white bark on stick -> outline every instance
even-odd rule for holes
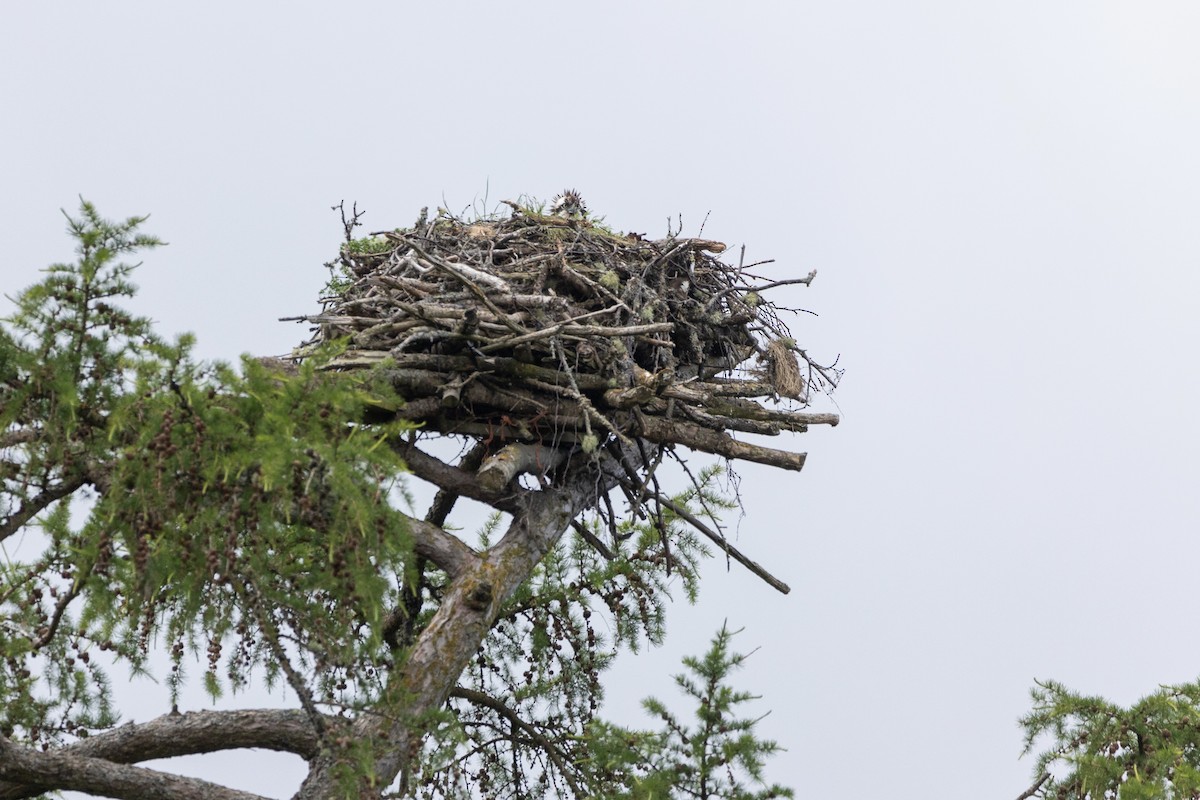
[[[480,484],[486,491],[498,492],[506,486],[518,475],[524,473],[542,473],[557,466],[564,458],[564,449],[550,449],[537,444],[509,444],[487,459],[480,468],[477,473]]]

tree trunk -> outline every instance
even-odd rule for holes
[[[358,797],[377,797],[391,785],[420,749],[425,715],[443,706],[462,673],[476,654],[506,600],[519,586],[531,577],[537,565],[570,526],[577,515],[597,502],[600,495],[615,487],[621,469],[610,455],[593,460],[579,453],[555,488],[523,494],[513,512],[513,519],[502,540],[455,576],[435,615],[414,644],[402,668],[390,675],[378,713],[364,715],[355,723],[352,736],[355,741],[371,741],[378,756],[371,782],[359,786]],[[311,762],[311,770],[294,800],[331,800],[340,796],[334,770],[336,753],[326,752]],[[643,462],[637,448],[626,448],[625,458],[636,470]]]

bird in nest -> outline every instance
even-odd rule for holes
[[[587,208],[580,194],[575,189],[567,189],[555,197],[551,205],[551,213],[557,216],[562,216],[582,218],[587,215]]]

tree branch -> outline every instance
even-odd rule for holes
[[[200,780],[135,766],[123,762],[207,752],[242,747],[265,747],[296,752],[297,747],[315,755],[315,736],[301,712],[291,711],[258,710],[234,712],[211,712],[163,717],[145,724],[120,729],[59,749],[42,752],[15,744],[0,736],[0,799],[23,798],[54,790],[72,790],[131,800],[264,800],[260,796]],[[298,741],[306,737],[294,724],[301,720],[313,747]],[[107,752],[108,758],[93,754]],[[298,719],[288,719],[282,715],[292,715]]]
[[[479,553],[436,524],[415,518],[405,516],[406,523],[413,540],[415,553],[431,562],[444,571],[452,579],[470,567],[478,563]]]
[[[4,434],[0,435],[0,450],[7,449],[19,444],[29,443],[34,441],[40,436],[40,432],[36,429],[31,427],[27,427],[8,431]]]
[[[431,483],[446,491],[483,502],[501,510],[510,511],[515,505],[514,492],[494,492],[484,489],[473,474],[449,465],[417,448],[414,443],[394,436],[389,442],[393,449],[404,461],[407,467],[418,477]]]
[[[401,603],[389,613],[383,627],[383,639],[393,651],[411,644],[418,616],[423,605],[422,593],[425,586],[425,572],[427,560],[445,570],[451,579],[468,563],[475,563],[479,555],[455,537],[449,536],[454,542],[443,542],[437,535],[426,545],[414,533],[414,548],[418,556],[411,568],[411,573],[402,583]],[[458,494],[439,488],[423,522],[427,525],[435,526],[442,536],[448,536],[443,527],[458,499]],[[477,442],[460,460],[458,468],[464,471],[475,471],[488,451],[486,443]],[[452,552],[446,555],[435,552],[434,544],[445,544]],[[454,559],[459,547],[467,549],[471,558]]]
[[[20,529],[31,519],[54,502],[71,494],[80,488],[87,482],[83,476],[73,476],[73,477],[47,489],[25,503],[14,513],[0,521],[0,542]]]
[[[610,561],[615,558],[615,554],[583,524],[577,520],[573,520],[571,524],[572,528],[592,547],[606,560]]]
[[[463,699],[475,705],[482,706],[494,711],[510,723],[528,735],[532,741],[546,753],[577,796],[584,796],[584,792],[577,782],[570,768],[569,755],[565,753],[535,727],[521,718],[517,712],[502,702],[485,693],[459,686],[451,690],[450,696]]]
[[[313,726],[319,741],[325,741],[326,732],[324,716],[318,711],[310,688],[293,664],[284,650],[279,631],[271,616],[271,611],[264,608],[262,603],[258,602],[261,597],[256,587],[234,574],[233,587],[258,623],[262,631],[264,643],[274,656],[288,683],[296,694],[306,715]]]
[[[314,758],[320,749],[317,736],[306,714],[294,709],[249,709],[232,711],[205,711],[165,715],[143,723],[124,725],[49,752],[68,757],[127,764],[156,759],[215,752],[234,749],[257,748],[293,753],[307,760]],[[29,781],[9,780],[0,782],[0,800],[16,800],[67,786],[50,786],[35,779]],[[332,727],[340,723],[336,718],[326,717],[327,726]],[[0,754],[0,775],[6,762],[6,754]],[[18,745],[9,743],[8,747],[20,749]]]
[[[646,486],[642,486],[639,490],[670,510],[716,544],[725,553],[781,593],[787,594],[791,591],[788,585],[774,576],[759,564],[743,554],[729,542],[727,538],[712,529],[684,507]]]
[[[425,522],[442,527],[457,501],[458,495],[443,489],[438,491],[425,517]],[[474,446],[465,454],[458,464],[458,468],[465,472],[473,472],[478,469],[487,453],[488,447],[484,442],[476,442]]]
[[[1043,772],[1035,782],[1025,791],[1017,797],[1017,800],[1027,800],[1035,796],[1045,782],[1049,780],[1051,776],[1049,772]]]
[[[701,451],[733,459],[739,459],[795,471],[802,469],[806,458],[806,453],[795,453],[758,446],[736,440],[721,431],[709,430],[696,424],[641,415],[640,420],[641,435],[651,441],[664,444],[677,443]]]

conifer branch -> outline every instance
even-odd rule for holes
[[[518,713],[506,704],[488,694],[459,686],[450,691],[450,696],[466,700],[475,705],[485,707],[495,712],[528,736],[531,741],[544,751],[578,797],[583,797],[587,795],[577,782],[569,763],[570,756],[564,752],[534,726],[522,719]]]
[[[35,497],[23,503],[17,511],[0,521],[0,542],[21,529],[28,522],[39,513],[55,502],[72,494],[86,483],[86,479],[81,476],[75,476],[71,478],[44,490]]]
[[[1028,800],[1036,795],[1043,785],[1049,780],[1051,776],[1049,772],[1043,772],[1035,782],[1026,790],[1019,795],[1015,800]]]

